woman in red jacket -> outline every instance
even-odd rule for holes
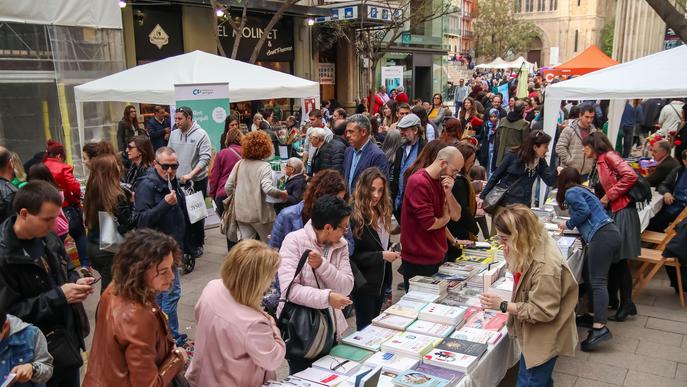
[[[69,235],[75,240],[80,262],[82,267],[90,267],[90,262],[87,253],[87,243],[85,229],[83,221],[83,213],[81,205],[81,187],[79,182],[75,177],[73,173],[73,167],[65,162],[66,158],[66,154],[64,145],[51,139],[47,143],[47,147],[43,163],[50,171],[59,189],[63,192],[64,198],[62,206],[65,214],[69,222]]]
[[[620,231],[622,243],[620,248],[619,261],[612,264],[609,273],[609,305],[617,305],[617,291],[620,290],[620,303],[615,315],[607,319],[614,321],[624,321],[628,316],[637,314],[636,307],[631,299],[632,289],[632,279],[627,260],[638,256],[641,252],[640,235],[640,222],[635,202],[627,195],[637,180],[637,175],[629,165],[614,149],[607,137],[602,132],[594,132],[583,139],[583,149],[585,156],[596,160],[596,171],[592,173],[591,180],[603,206],[610,209],[611,217]],[[596,180],[594,174],[598,176]]]

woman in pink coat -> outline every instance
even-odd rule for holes
[[[348,327],[342,309],[353,302],[348,297],[353,288],[354,281],[348,256],[348,245],[344,236],[348,229],[351,209],[343,200],[331,195],[326,195],[319,198],[313,206],[310,219],[302,229],[290,233],[285,237],[280,250],[281,262],[278,272],[281,293],[286,295],[286,288],[293,282],[288,300],[296,304],[318,309],[333,308],[335,317],[337,341]],[[290,374],[306,369],[317,359],[289,358]],[[294,280],[294,274],[300,258],[306,250],[311,250],[305,267]],[[276,314],[280,316],[283,303],[280,304]],[[320,284],[319,289],[315,277]]]
[[[218,386],[258,386],[269,380],[275,380],[275,372],[284,360],[286,348],[275,322],[260,306],[264,292],[268,289],[275,275],[280,261],[278,253],[262,242],[254,240],[245,240],[234,246],[221,267],[221,279],[211,280],[204,289],[195,308],[195,316],[197,323],[195,347],[195,355],[186,374],[188,380],[193,387]]]

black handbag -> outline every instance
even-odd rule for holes
[[[484,198],[482,207],[484,211],[492,215],[503,200],[505,196],[510,190],[513,186],[517,185],[524,175],[522,175],[510,185],[506,188],[498,187],[500,186],[495,185]]]
[[[333,321],[333,316],[329,309],[317,309],[296,304],[289,301],[290,290],[296,278],[301,272],[307,260],[310,250],[306,250],[301,257],[293,278],[286,292],[284,300],[284,306],[278,319],[277,323],[286,346],[286,359],[295,358],[316,359],[328,353],[334,345],[335,339],[335,325]],[[319,289],[320,287],[314,269],[312,270]]]
[[[48,347],[48,351],[53,358],[53,367],[56,369],[79,367],[83,364],[83,359],[80,352],[80,346],[77,339],[67,330],[61,327],[57,327],[45,335]]]

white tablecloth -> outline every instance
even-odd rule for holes
[[[649,204],[640,209],[638,207],[638,211],[640,222],[640,232],[643,232],[648,226],[651,219],[662,209],[663,205],[663,196],[657,192],[652,187],[652,198]]]
[[[504,336],[499,343],[485,353],[473,370],[466,375],[457,386],[462,387],[488,387],[497,386],[506,374],[507,371],[519,361],[520,351],[517,341],[509,337],[505,327],[503,331]]]

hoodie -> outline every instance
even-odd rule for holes
[[[51,378],[53,371],[53,358],[48,351],[47,341],[45,337],[37,327],[23,321],[17,317],[8,314],[7,319],[10,324],[9,336],[0,342],[0,371],[1,375],[6,376],[13,367],[22,364],[32,364],[36,366],[36,370],[32,377],[31,381],[25,384],[20,384],[23,386],[44,386],[47,381]]]
[[[176,129],[172,131],[167,145],[176,151],[179,164],[177,172],[177,179],[189,173],[198,166],[202,169],[193,179],[193,181],[199,181],[208,177],[208,167],[211,157],[212,146],[208,134],[194,120],[191,128],[184,134],[181,129]]]

